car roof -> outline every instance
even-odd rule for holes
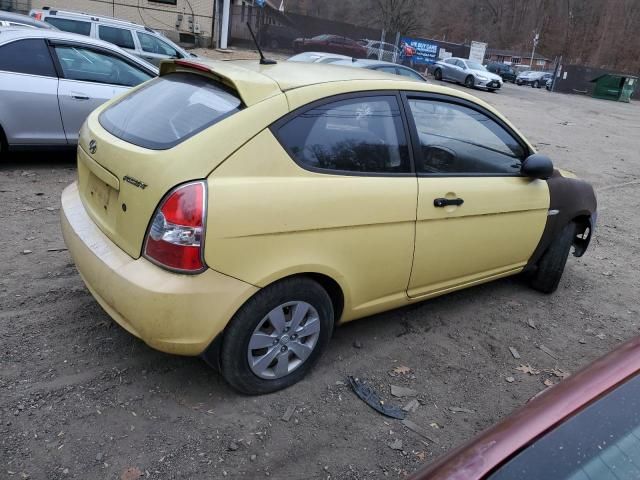
[[[40,21],[33,18],[29,16],[12,12],[4,11],[0,11],[0,20],[4,20],[6,21],[20,23],[46,29],[55,29],[55,27],[45,22]]]
[[[307,51],[296,54],[289,58],[290,61],[293,58],[315,57],[317,58],[326,58],[347,59],[352,58],[345,55],[332,53],[322,52],[311,51]],[[307,63],[312,63],[311,61]]]
[[[191,72],[198,71],[206,72],[225,85],[237,91],[246,106],[251,106],[281,93],[310,86],[319,86],[324,84],[354,82],[344,89],[344,93],[361,91],[386,89],[410,90],[428,92],[464,99],[483,107],[501,118],[518,133],[518,129],[493,107],[485,102],[465,92],[448,87],[435,85],[365,68],[354,68],[331,64],[292,62],[283,61],[270,65],[260,64],[258,60],[221,61],[200,57],[196,59],[175,59],[163,61],[160,68],[160,76],[179,71]],[[535,152],[535,148],[527,142],[531,151]]]
[[[258,60],[221,61],[202,58],[191,60],[173,60],[162,62],[160,70],[161,76],[185,67],[208,71],[219,78],[222,82],[238,91],[245,105],[250,106],[280,93],[308,86],[345,81],[398,81],[388,74],[365,68],[353,68],[331,64],[292,62],[282,61],[272,65],[261,65]],[[413,80],[406,80],[414,84]]]
[[[485,478],[490,471],[510,458],[533,440],[613,389],[640,373],[640,337],[636,337],[554,386],[533,397],[526,405],[512,414],[502,421],[486,430],[474,439],[412,475],[410,480],[445,480],[455,478],[470,480]]]
[[[143,30],[150,32],[157,33],[152,29],[144,25],[110,16],[93,14],[85,12],[67,10],[44,7],[42,10],[34,10],[36,11],[40,11],[51,17],[90,21],[94,21],[99,20],[101,24],[107,23],[111,23]]]
[[[350,60],[343,60],[332,62],[332,65],[338,65],[358,67],[364,68],[376,66],[398,66],[402,67],[404,66],[391,62],[379,60],[365,59],[352,59]]]
[[[157,73],[158,71],[157,67],[127,52],[113,44],[108,42],[82,35],[63,31],[46,29],[35,29],[15,27],[0,27],[0,45],[19,39],[38,38],[57,40],[67,40],[85,44],[87,45],[100,47],[117,52],[131,60]]]

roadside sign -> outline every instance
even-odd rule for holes
[[[485,52],[486,54],[487,43],[472,41],[470,49],[469,58],[470,60],[474,60],[477,62],[482,64],[484,62]]]
[[[417,38],[407,37],[401,37],[401,50],[406,53],[402,45],[406,45],[412,48],[414,52],[411,58],[406,59],[412,64],[421,64],[423,65],[437,62],[438,56],[439,46],[436,44],[430,41]]]

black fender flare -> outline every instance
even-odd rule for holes
[[[567,224],[574,221],[578,227],[574,244],[574,256],[580,257],[585,253],[593,234],[597,218],[597,201],[593,187],[587,182],[576,178],[564,177],[557,169],[547,181],[550,198],[550,203],[545,228],[537,246],[524,269],[525,272],[533,270],[552,242]]]

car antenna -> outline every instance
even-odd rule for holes
[[[271,65],[276,64],[278,63],[274,60],[265,58],[265,57],[257,41],[249,22],[246,23],[246,24],[252,37],[260,56],[260,64],[263,65]]]

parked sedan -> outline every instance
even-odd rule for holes
[[[520,74],[516,79],[516,85],[524,85],[531,86],[534,88],[541,88],[541,86],[545,85],[551,74],[547,72],[537,71],[526,71]]]
[[[335,325],[525,271],[538,291],[553,292],[558,286],[571,247],[579,257],[588,247],[596,216],[596,199],[591,185],[555,168],[498,112],[486,103],[455,90],[394,77],[367,69],[284,62],[264,67],[257,61],[225,62],[201,59],[163,62],[159,78],[94,110],[82,128],[78,151],[78,180],[62,193],[62,231],[68,249],[90,292],[116,322],[154,348],[174,354],[196,355],[219,367],[228,383],[242,392],[259,395],[293,385],[306,375],[328,344]]]
[[[515,83],[517,75],[514,69],[509,65],[502,63],[498,62],[494,62],[487,65],[487,70],[500,76],[503,80],[503,82],[510,82]]]
[[[484,88],[492,92],[502,87],[503,81],[500,76],[490,72],[482,65],[475,61],[461,58],[452,57],[436,63],[433,68],[434,76],[436,80],[443,80],[452,81],[463,84],[469,88]]]
[[[316,51],[321,52],[334,53],[356,58],[366,58],[367,54],[367,49],[352,39],[343,36],[324,34],[311,38],[298,38],[293,41],[293,49],[295,53],[310,51]]]
[[[346,60],[351,61],[352,57],[347,56],[338,54],[322,52],[312,52],[311,51],[297,54],[288,58],[287,61],[293,62],[316,63],[331,63],[340,60]]]
[[[409,67],[402,65],[384,61],[361,59],[355,61],[351,59],[346,60],[334,60],[328,63],[338,66],[343,66],[360,68],[364,68],[400,76],[414,80],[426,82],[426,79],[415,70]]]
[[[535,397],[522,408],[466,444],[413,475],[411,480],[597,480],[637,480],[640,476],[640,338],[635,338],[573,375]]]
[[[155,67],[109,43],[74,34],[52,30],[42,29],[3,27],[0,31],[0,149],[9,149],[76,145],[81,125],[89,113],[105,101],[158,75]]]

